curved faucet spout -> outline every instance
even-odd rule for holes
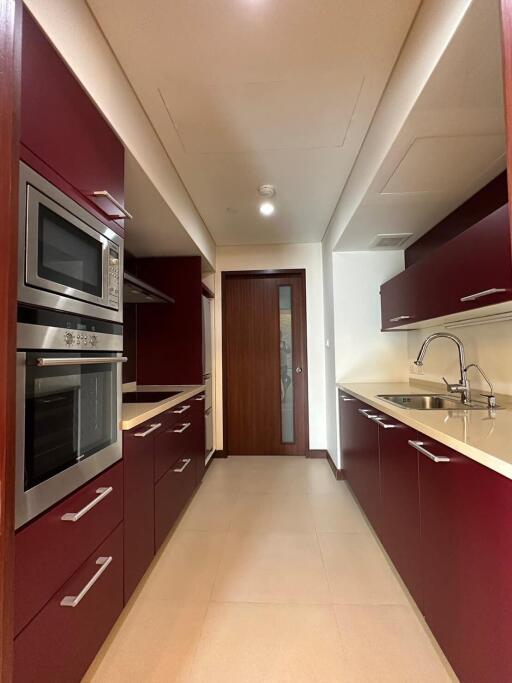
[[[443,377],[448,389],[451,393],[460,393],[462,402],[467,404],[470,399],[470,389],[467,377],[464,347],[463,343],[457,336],[447,333],[438,332],[430,335],[425,339],[421,347],[415,362],[416,366],[422,366],[426,352],[431,342],[436,339],[444,338],[453,341],[456,345],[458,350],[460,369],[460,380],[458,384],[449,384]]]

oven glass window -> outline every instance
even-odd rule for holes
[[[108,446],[117,440],[117,374],[119,367],[116,363],[80,364],[80,360],[87,355],[78,353],[28,352],[27,356],[25,410],[25,490],[29,489]],[[54,358],[63,356],[77,359],[77,365],[39,367],[36,363],[37,358]]]
[[[45,279],[95,296],[102,297],[102,267],[103,261],[102,252],[103,244],[87,234],[42,204],[39,204],[38,242],[38,275]]]

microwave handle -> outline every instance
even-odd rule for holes
[[[120,218],[133,219],[133,217],[108,191],[104,190],[97,191],[93,191],[89,196],[100,197],[105,197],[113,204],[118,208],[122,215],[123,216],[116,216],[112,215],[108,217],[113,219]]]
[[[126,363],[128,359],[127,357],[87,357],[85,358],[37,358],[35,364],[39,367],[64,366],[98,364]]]

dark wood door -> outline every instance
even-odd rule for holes
[[[308,426],[305,292],[304,271],[291,273],[278,271],[271,273],[223,273],[223,380],[224,402],[224,448],[229,455],[270,455],[305,454],[309,446]]]

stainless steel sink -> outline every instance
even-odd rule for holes
[[[377,398],[380,398],[390,403],[405,409],[424,410],[487,410],[488,406],[485,402],[473,401],[468,404],[462,404],[460,399],[440,394],[410,394],[400,395],[378,395]]]

